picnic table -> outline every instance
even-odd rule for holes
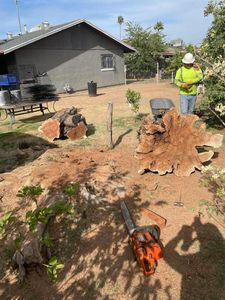
[[[44,116],[44,111],[47,110],[51,113],[52,112],[56,112],[55,105],[56,101],[59,99],[55,98],[54,99],[36,100],[37,101],[25,100],[21,101],[21,102],[4,105],[0,105],[0,119],[1,121],[6,120],[9,115],[10,121],[10,126],[15,123],[15,116],[22,115],[40,111]],[[53,104],[51,105],[52,109],[50,111],[49,103]]]

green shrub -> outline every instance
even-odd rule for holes
[[[141,96],[141,94],[140,93],[133,90],[128,89],[126,93],[127,102],[131,108],[132,111],[136,113],[139,111],[140,103],[139,103]]]

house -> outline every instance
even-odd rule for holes
[[[178,53],[180,53],[185,54],[186,52],[186,50],[181,48],[177,48],[169,46],[160,54],[166,59],[167,59],[174,56]]]
[[[15,37],[9,34],[7,40],[0,41],[0,74],[12,73],[17,74],[21,83],[35,82],[54,85],[57,91],[61,93],[66,85],[71,87],[75,90],[87,89],[87,82],[92,81],[96,82],[99,87],[115,85],[124,83],[124,53],[135,52],[135,49],[97,27],[85,19],[83,19],[56,26],[50,26],[48,22],[43,22],[42,26],[37,26],[30,31]]]

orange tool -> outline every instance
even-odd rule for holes
[[[158,260],[163,257],[162,245],[159,240],[160,234],[160,228],[156,225],[152,225],[140,227],[136,227],[131,217],[128,209],[124,201],[120,201],[120,205],[122,213],[129,235],[130,239],[130,243],[135,256],[140,266],[142,267],[143,273],[146,277],[152,275],[155,271],[157,264]],[[155,213],[151,211],[151,215]],[[160,217],[156,213],[155,216]]]

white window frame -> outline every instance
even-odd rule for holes
[[[101,71],[114,71],[115,69],[115,56],[112,54],[101,54]],[[105,67],[103,66],[104,62],[103,59],[105,58],[109,58],[107,59],[111,58],[112,61],[109,63],[112,64],[112,67]],[[105,63],[108,64],[108,62]]]

